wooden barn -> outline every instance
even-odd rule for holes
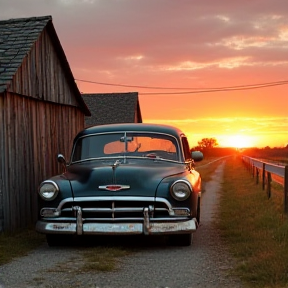
[[[90,112],[85,103],[78,89],[62,47],[53,25],[51,16],[15,19],[0,21],[0,231],[13,231],[34,224],[38,217],[38,205],[37,190],[40,183],[46,178],[60,172],[61,168],[57,161],[57,154],[61,153],[68,158],[71,148],[71,143],[74,137],[85,125],[85,116],[89,116]]]
[[[85,117],[85,123],[86,127],[96,125],[108,124],[121,123],[142,123],[142,119],[140,106],[137,92],[129,92],[127,93],[115,93],[93,94],[82,94],[82,96],[91,113],[91,117]]]

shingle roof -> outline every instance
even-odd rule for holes
[[[4,91],[7,87],[7,85],[12,79],[17,70],[20,66],[24,58],[31,49],[33,45],[48,22],[52,20],[52,16],[45,16],[41,17],[21,18],[0,21],[0,93]]]
[[[28,54],[34,44],[37,40],[44,28],[46,28],[51,37],[53,44],[54,45],[63,69],[71,86],[80,105],[86,116],[91,114],[84,101],[76,84],[71,70],[63,49],[53,25],[51,16],[42,16],[38,17],[21,18],[5,20],[0,21],[0,94],[6,90],[17,70],[21,65],[25,56]]]
[[[128,93],[115,93],[93,94],[82,94],[82,96],[91,113],[91,117],[85,117],[85,122],[86,126],[121,123],[135,123],[135,116],[137,116],[137,122],[142,122],[142,118],[140,108],[137,92],[130,92]]]

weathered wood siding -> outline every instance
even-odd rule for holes
[[[4,210],[4,205],[3,201],[4,201],[3,195],[4,191],[4,175],[5,168],[4,170],[5,165],[4,160],[4,142],[5,144],[4,137],[4,97],[1,97],[0,95],[0,231],[4,230],[3,229],[4,221],[3,212],[4,214],[3,208]]]
[[[46,28],[45,28],[27,56],[24,59],[20,68],[18,69],[8,90],[9,91],[46,101],[76,106],[79,106],[71,85],[70,86],[60,61],[59,56],[55,50],[53,43]]]
[[[25,97],[8,93],[2,97],[0,95],[0,149],[1,153],[0,194],[2,198],[2,211],[0,210],[0,221],[2,216],[2,230],[13,230],[28,226],[36,221],[38,217],[38,200],[37,189],[40,183],[48,177],[63,171],[57,161],[57,154],[62,153],[68,160],[72,146],[72,141],[75,136],[84,126],[84,117],[82,112],[75,107],[37,100],[30,97]]]

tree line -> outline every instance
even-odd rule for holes
[[[203,138],[198,142],[198,145],[192,148],[191,151],[202,151],[204,156],[216,156],[216,157],[229,155],[237,153],[242,153],[248,156],[255,158],[276,158],[287,159],[288,163],[288,145],[282,148],[277,147],[271,148],[267,146],[263,148],[250,147],[252,148],[239,149],[231,147],[226,148],[222,147],[216,147],[219,145],[216,138]]]

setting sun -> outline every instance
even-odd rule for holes
[[[226,143],[223,143],[224,145],[228,147],[243,148],[251,147],[253,146],[252,141],[250,137],[245,135],[230,135],[232,136],[227,136],[227,138]]]

